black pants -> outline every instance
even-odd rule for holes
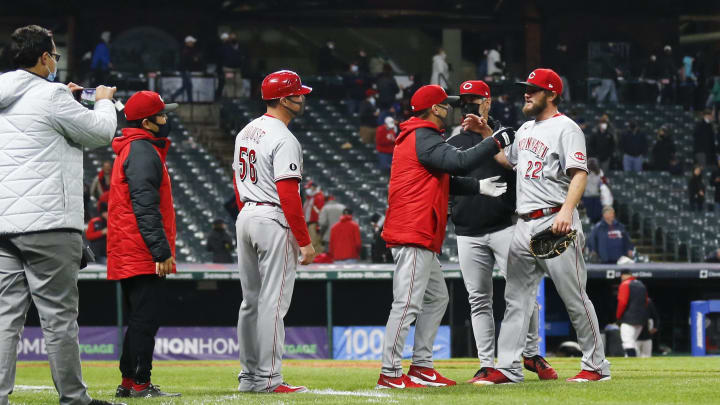
[[[139,385],[150,381],[153,354],[155,343],[155,338],[159,325],[161,309],[165,305],[164,294],[164,280],[153,274],[147,274],[124,279],[120,281],[125,302],[128,311],[126,317],[128,325],[124,339],[120,361],[120,368],[123,378],[133,378]]]

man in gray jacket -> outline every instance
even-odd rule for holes
[[[52,377],[59,396],[59,403],[68,405],[109,404],[103,401],[92,400],[82,379],[78,342],[78,293],[77,282],[82,253],[83,207],[83,147],[94,148],[110,144],[117,125],[116,113],[111,99],[116,88],[97,87],[94,111],[84,108],[72,97],[71,90],[80,86],[53,83],[60,58],[50,32],[40,26],[25,26],[12,33],[11,54],[18,69],[0,76],[0,354],[0,405],[6,405],[14,386],[18,341],[21,335],[31,300],[37,308],[45,339]]]
[[[330,231],[333,226],[338,223],[346,206],[335,200],[334,196],[327,196],[325,205],[324,205],[319,214],[319,218],[318,223],[322,236],[323,244],[327,249],[329,245],[330,235]]]

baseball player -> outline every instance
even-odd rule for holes
[[[281,363],[285,336],[283,319],[289,308],[295,280],[298,254],[299,249],[301,265],[311,263],[315,255],[304,219],[299,191],[303,168],[302,152],[300,144],[287,127],[291,120],[303,114],[306,96],[312,89],[302,85],[300,77],[294,72],[283,70],[268,75],[262,82],[261,93],[267,107],[267,112],[244,127],[236,137],[233,166],[237,200],[240,210],[236,223],[238,260],[243,297],[239,312],[238,327],[238,341],[242,370],[239,376],[239,391],[287,393],[308,391],[306,387],[286,385],[281,374]]]
[[[498,176],[508,184],[508,192],[499,197],[491,197],[482,195],[466,196],[455,196],[451,203],[451,216],[457,236],[458,254],[464,282],[469,295],[472,325],[481,368],[469,382],[473,382],[488,375],[490,369],[494,367],[495,351],[495,324],[493,316],[493,269],[496,262],[502,275],[506,274],[507,256],[514,229],[515,185],[514,171],[502,166],[507,163],[504,154],[499,152],[495,158],[503,163],[489,158],[469,173],[469,177],[480,178]],[[482,118],[485,124],[479,133],[466,130],[448,139],[449,144],[463,150],[470,148],[492,135],[493,129],[500,129],[500,124],[489,117],[491,102],[490,89],[484,81],[475,80],[462,83],[460,87],[461,108],[464,115],[475,114]],[[537,373],[541,379],[557,379],[557,373],[539,353],[538,318],[538,306],[536,302],[533,310],[523,355],[525,368]]]
[[[412,388],[455,385],[455,381],[445,378],[434,369],[432,357],[434,340],[448,302],[448,292],[438,259],[445,235],[449,194],[482,194],[497,196],[505,192],[507,186],[495,177],[481,180],[450,176],[458,173],[467,172],[493,156],[512,141],[513,132],[499,132],[472,148],[463,152],[445,142],[443,133],[451,116],[451,104],[457,102],[458,97],[449,97],[439,85],[430,85],[419,88],[411,98],[411,107],[415,116],[400,124],[401,132],[397,138],[392,163],[388,197],[388,208],[382,236],[392,250],[396,267],[393,279],[393,301],[384,336],[381,373],[375,388]],[[415,321],[415,329],[412,365],[407,375],[402,373],[401,356],[409,328]]]
[[[525,86],[523,113],[533,119],[523,124],[516,134],[516,142],[505,151],[508,161],[516,167],[518,220],[511,243],[507,266],[506,309],[498,341],[498,362],[487,376],[477,380],[475,384],[498,384],[524,381],[520,359],[524,347],[535,302],[535,296],[540,280],[545,274],[549,275],[567,309],[583,353],[581,372],[566,381],[577,382],[610,380],[610,364],[606,359],[594,308],[585,291],[587,275],[582,250],[585,240],[576,207],[583,193],[587,177],[586,146],[583,132],[572,120],[557,111],[562,91],[562,81],[556,73],[549,69],[535,69],[528,77],[527,81],[518,83]],[[529,250],[530,237],[550,227],[555,234],[566,234],[573,230],[577,232],[576,242],[562,254],[552,259],[537,259]],[[466,128],[474,128],[480,120],[478,116],[469,116],[463,123]]]

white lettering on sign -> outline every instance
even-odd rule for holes
[[[696,312],[696,344],[698,348],[703,349],[704,347],[704,316],[702,312]]]

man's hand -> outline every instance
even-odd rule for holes
[[[117,89],[116,87],[109,87],[102,85],[101,85],[96,88],[95,99],[96,101],[104,99],[112,99]]]
[[[300,248],[301,257],[300,264],[305,265],[311,264],[313,261],[317,253],[316,253],[314,248],[312,244],[308,244],[308,245],[301,247]]]
[[[657,328],[654,328],[650,329],[649,333],[652,335],[656,334],[658,331],[658,329]]]
[[[627,255],[629,258],[633,258],[634,254],[633,256],[633,251],[631,250],[630,249],[627,253]]]
[[[554,234],[561,235],[567,234],[571,231],[572,221],[572,211],[562,208],[558,213],[552,225],[552,231]]]
[[[484,118],[474,114],[468,114],[461,123],[462,129],[466,131],[470,131],[478,133],[482,133],[483,127],[488,127],[485,119]]]
[[[175,260],[172,256],[162,262],[156,262],[156,274],[160,277],[165,277],[166,275],[171,274],[173,267],[174,262],[175,264]]]
[[[84,89],[85,88],[72,82],[71,82],[67,84],[68,87],[71,92],[80,91]]]

